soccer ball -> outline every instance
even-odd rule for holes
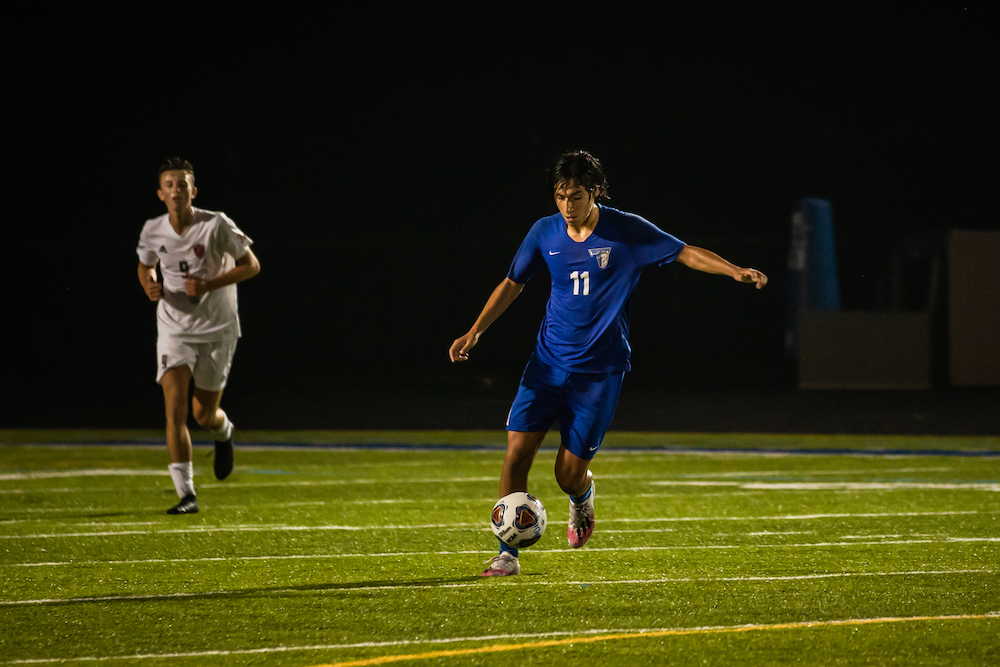
[[[546,526],[546,512],[541,502],[533,496],[524,492],[515,492],[505,496],[496,503],[492,511],[491,520],[493,533],[505,544],[513,548],[523,548],[535,544],[544,534]]]

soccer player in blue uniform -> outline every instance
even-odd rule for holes
[[[527,489],[528,475],[535,456],[550,426],[558,419],[561,427],[561,444],[556,458],[555,475],[560,488],[571,497],[567,537],[571,548],[583,547],[594,529],[594,481],[589,466],[613,418],[625,374],[630,369],[629,320],[630,302],[642,269],[652,265],[662,266],[676,260],[695,270],[722,275],[763,288],[768,278],[756,269],[738,267],[708,250],[687,245],[641,217],[597,203],[607,197],[608,186],[601,163],[585,150],[562,154],[551,171],[551,182],[558,213],[536,221],[515,255],[507,276],[493,292],[470,331],[454,341],[448,354],[453,362],[465,361],[483,333],[512,303],[530,278],[546,267],[551,277],[551,291],[534,352],[527,363],[507,421],[508,445],[501,474],[499,497]],[[501,543],[500,554],[492,559],[482,576],[518,575],[520,568],[517,551]]]

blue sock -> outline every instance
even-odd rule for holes
[[[500,541],[500,553],[509,552],[513,557],[518,558],[518,549],[510,547],[504,543]]]
[[[593,490],[593,484],[591,484],[587,491],[583,496],[577,497],[570,495],[571,502],[575,504],[579,504],[584,502],[590,498],[592,494]]]

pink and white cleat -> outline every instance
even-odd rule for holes
[[[594,512],[595,485],[592,480],[589,497],[583,503],[577,504],[570,501],[569,517],[567,533],[570,548],[579,548],[585,545],[593,532],[595,523]]]
[[[508,576],[520,574],[520,566],[517,558],[508,552],[502,552],[488,561],[489,567],[479,575],[487,577],[496,576]]]

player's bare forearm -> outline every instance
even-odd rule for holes
[[[147,265],[139,262],[137,269],[137,274],[139,282],[147,296],[152,301],[159,301],[162,297],[162,286],[156,281],[156,267]]]
[[[523,284],[516,283],[506,277],[494,290],[473,326],[468,333],[454,341],[449,351],[450,359],[454,362],[467,360],[469,350],[476,345],[480,337],[488,328],[510,305],[517,297],[523,289]]]
[[[260,263],[250,250],[245,255],[237,260],[238,265],[232,269],[209,280],[204,280],[195,276],[188,277],[185,282],[185,292],[192,296],[200,296],[206,293],[226,286],[244,281],[257,275],[260,271]]]
[[[491,295],[472,328],[470,332],[480,335],[510,306],[520,293],[524,286],[509,279],[505,278],[497,287]]]
[[[713,274],[734,276],[739,267],[737,267],[720,256],[713,252],[696,246],[687,245],[683,249],[676,260],[692,269]]]
[[[246,264],[235,267],[229,271],[205,282],[210,290],[214,290],[232,284],[242,282],[255,276],[260,272],[259,264],[252,265]]]
[[[756,284],[757,289],[761,289],[767,282],[767,276],[756,269],[739,267],[729,262],[714,252],[699,247],[687,245],[678,256],[676,260],[692,269],[708,273],[728,276],[739,282]]]

